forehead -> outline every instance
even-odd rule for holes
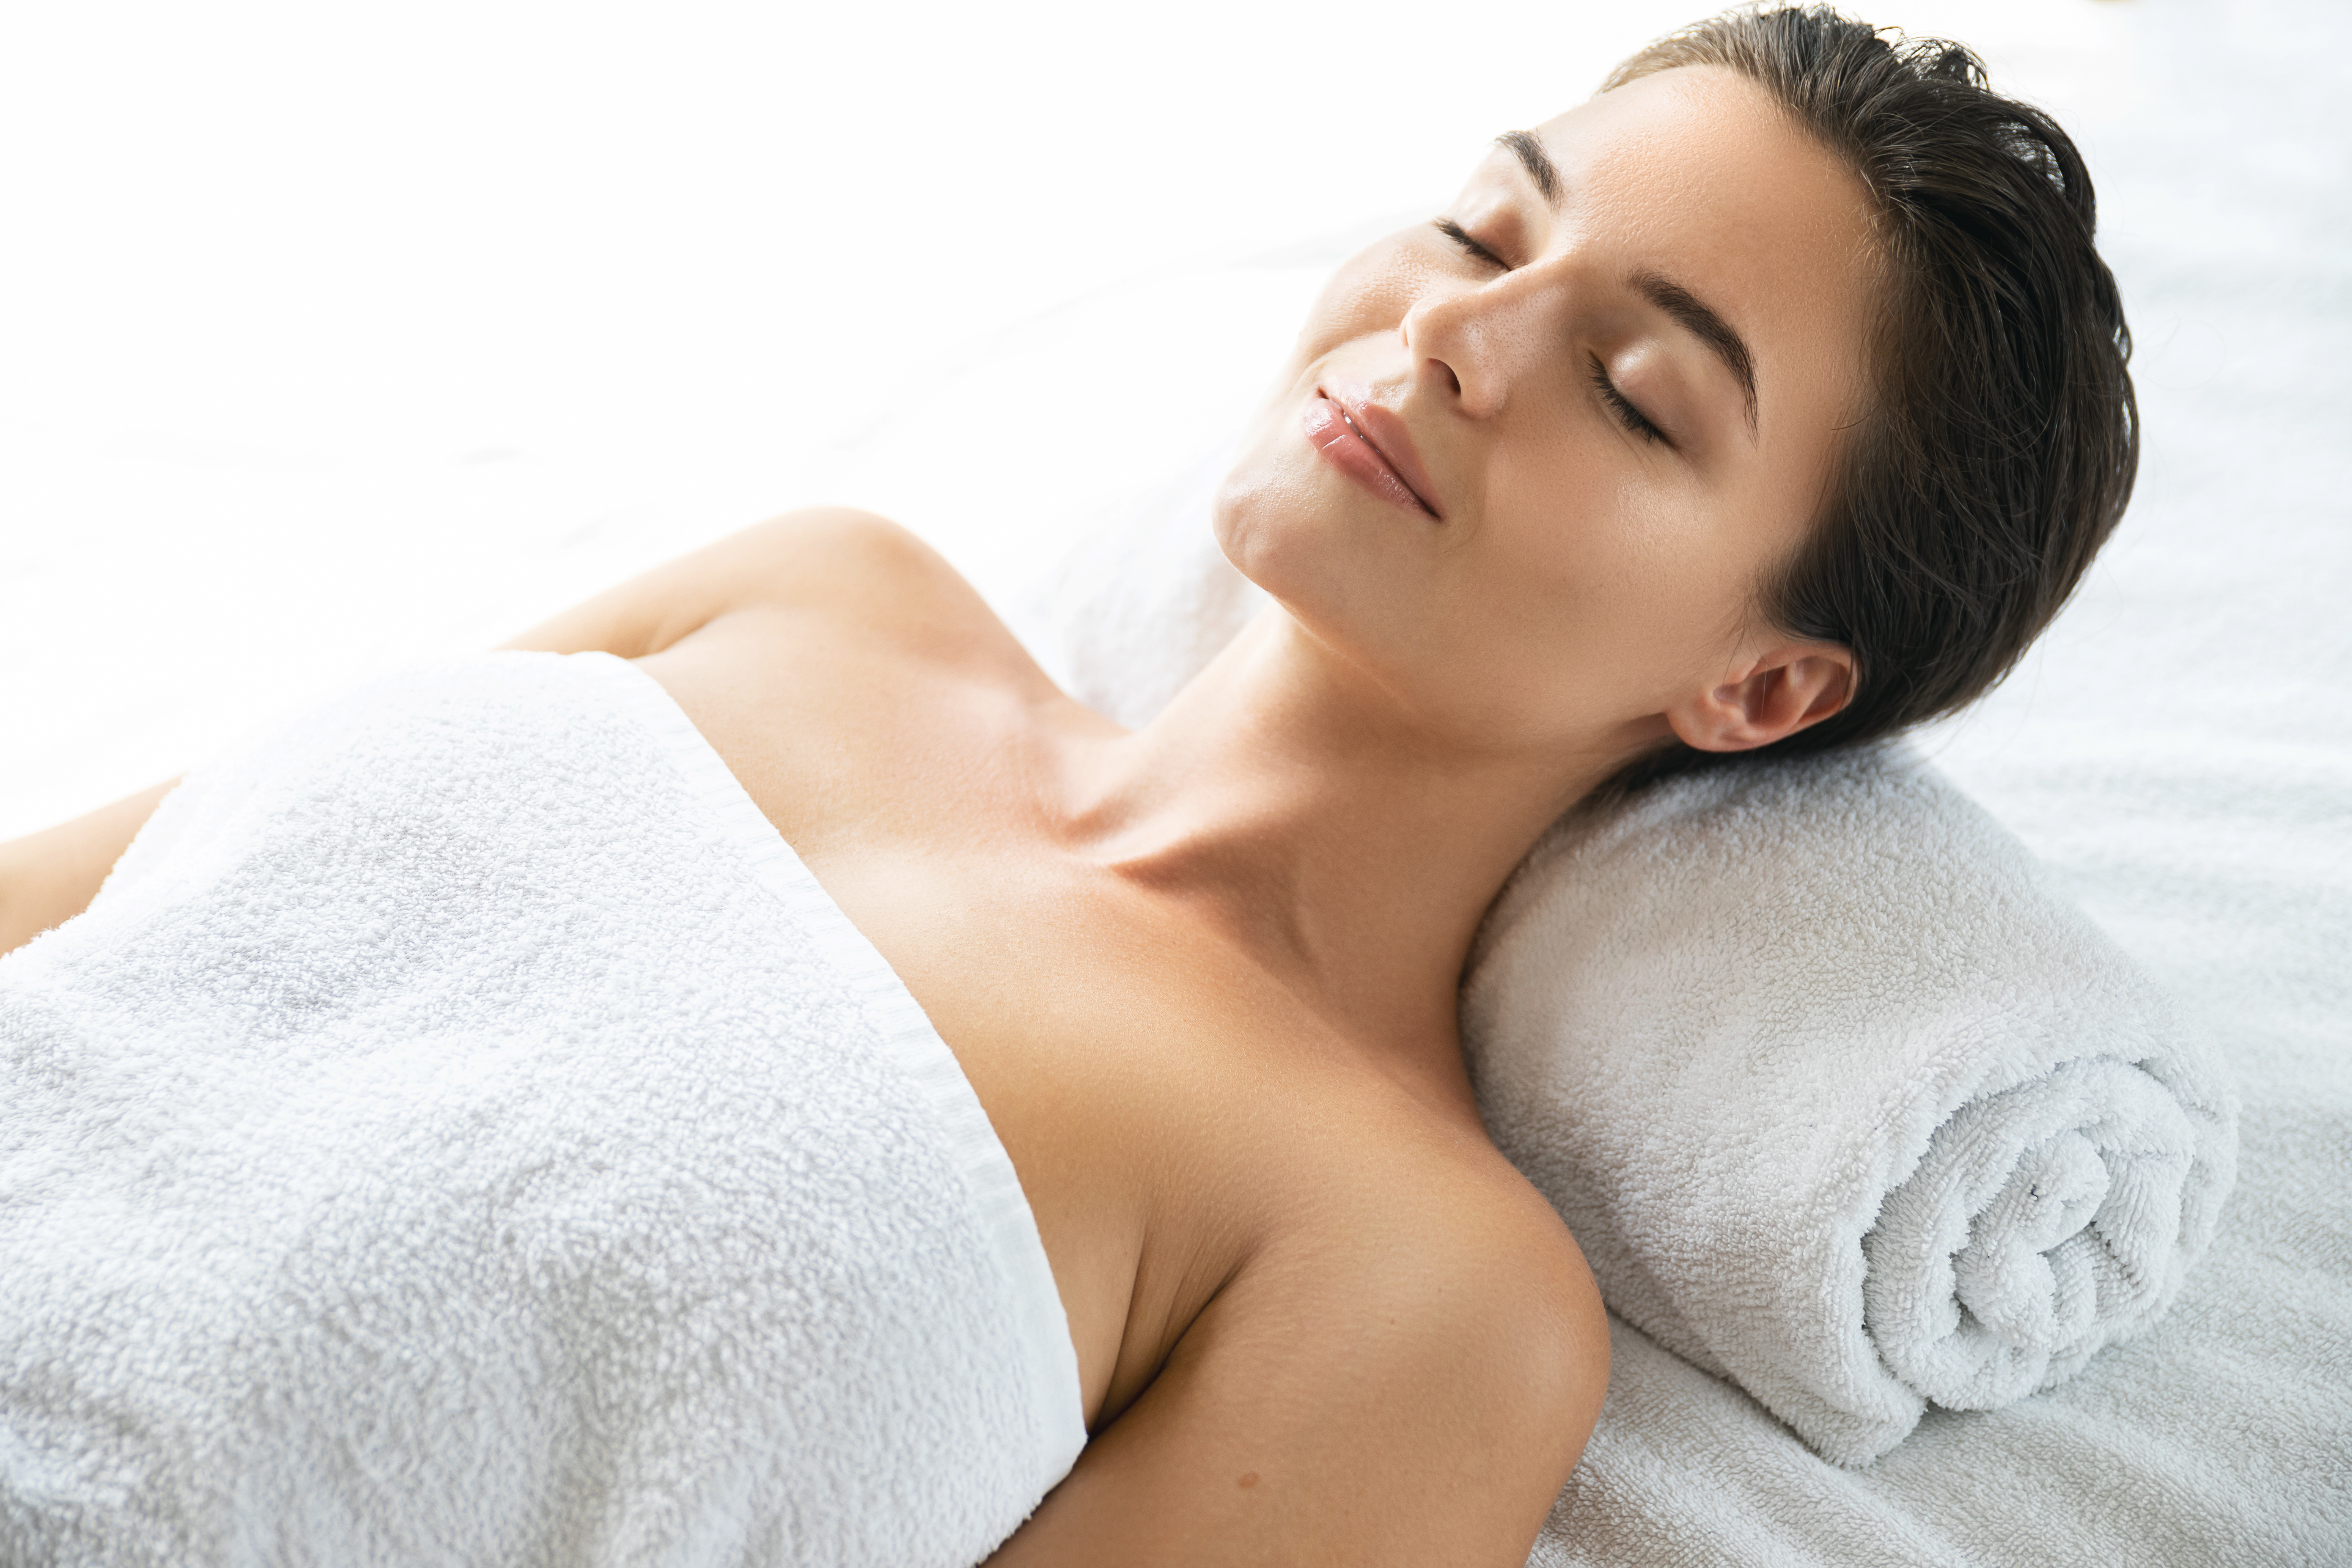
[[[1848,391],[1856,384],[1874,268],[1870,207],[1859,176],[1787,113],[1765,89],[1727,68],[1683,67],[1635,79],[1541,125],[1534,133],[1561,174],[1560,226],[1565,237],[1620,276],[1646,270],[1672,279],[1721,313],[1756,350],[1759,383],[1778,379],[1784,400],[1797,380],[1832,380]]]

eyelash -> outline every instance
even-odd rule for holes
[[[1433,221],[1436,227],[1467,254],[1499,268],[1508,270],[1508,265],[1502,258],[1464,229],[1454,219],[1442,217]]]
[[[1600,357],[1589,356],[1589,377],[1600,397],[1627,431],[1648,442],[1672,447],[1672,443],[1622,392],[1610,378]],[[1507,271],[1509,265],[1451,218],[1434,219],[1434,226],[1469,256]]]
[[[1633,405],[1609,377],[1602,363],[1597,355],[1589,356],[1589,376],[1598,394],[1629,432],[1649,442],[1672,446],[1662,431]]]

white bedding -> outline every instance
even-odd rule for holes
[[[2242,1096],[2239,1182],[2216,1240],[2164,1322],[2055,1391],[1990,1416],[1933,1413],[1890,1457],[1859,1473],[1828,1466],[1743,1394],[1618,1327],[1610,1405],[1532,1559],[1540,1564],[2352,1563],[2352,133],[2351,26],[2323,0],[2274,0],[2200,9],[2177,0],[2095,8],[2130,47],[2113,89],[2053,104],[2084,142],[2102,195],[2103,237],[2137,333],[2147,453],[2124,532],[2041,652],[1978,713],[1927,739],[1931,756],[2055,868],[2066,890],[2198,1011],[2228,1056]],[[37,451],[0,430],[0,482],[1,833],[13,833],[194,760],[221,729],[372,666],[491,640],[641,562],[676,552],[814,477],[826,499],[862,500],[928,530],[1014,612],[1024,565],[1061,546],[1078,502],[1118,489],[1117,472],[1018,478],[1004,451],[1021,435],[970,417],[984,391],[1005,405],[1133,359],[1119,330],[1139,303],[1165,310],[1149,338],[1233,362],[1165,367],[1188,412],[1130,461],[1135,475],[1171,473],[1274,358],[1325,257],[1161,281],[1092,300],[913,395],[857,449],[773,467],[764,486],[677,472],[684,500],[659,512],[644,489],[613,498],[592,465],[508,460],[446,468],[197,459],[104,436]],[[252,608],[296,593],[308,573],[351,564],[316,538],[331,525],[390,541],[366,559],[379,599],[356,610],[330,599],[299,616],[181,619],[199,678],[149,673],[173,639],[100,618],[127,573],[158,615],[171,593]],[[72,540],[33,532],[35,511],[76,519]],[[302,668],[288,669],[287,637],[305,638]],[[1948,5],[1933,21],[1969,37]]]

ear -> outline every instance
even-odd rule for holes
[[[1744,751],[1769,744],[1838,712],[1853,691],[1853,658],[1848,650],[1834,644],[1788,643],[1751,655],[1727,673],[1719,684],[1686,695],[1669,706],[1664,714],[1676,737],[1694,749],[1713,752]]]

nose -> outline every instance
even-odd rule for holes
[[[1454,401],[1463,415],[1485,419],[1502,411],[1508,391],[1507,318],[1523,312],[1524,302],[1513,299],[1512,279],[1507,276],[1472,287],[1434,285],[1407,309],[1397,331],[1413,363],[1415,377],[1433,391]]]

